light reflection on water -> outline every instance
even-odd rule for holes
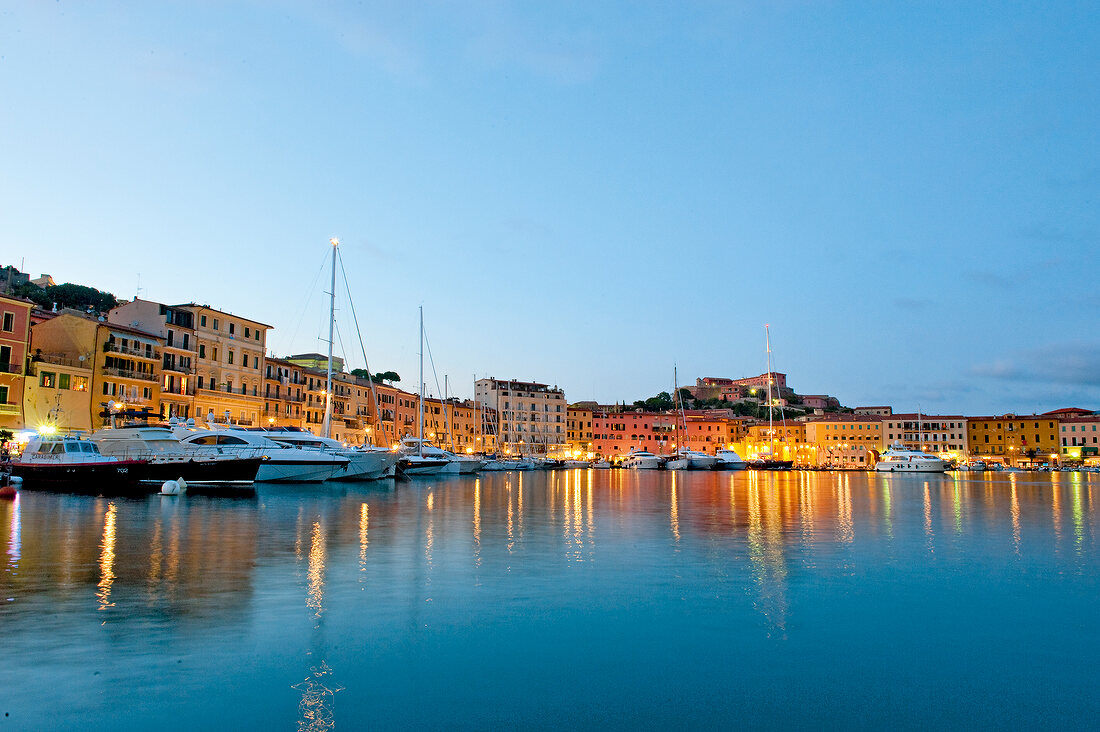
[[[173,499],[113,500],[26,492],[0,506],[4,546],[0,621],[9,629],[3,654],[17,727],[74,726],[91,714],[111,728],[209,726],[196,710],[208,704],[226,710],[221,725],[285,727],[291,718],[302,728],[546,726],[547,720],[578,727],[765,726],[782,719],[808,726],[891,726],[890,708],[906,715],[906,726],[958,726],[974,718],[1005,724],[1067,726],[1100,712],[1089,671],[1100,648],[1095,622],[1100,586],[1093,487],[1099,475],[882,476],[857,473],[662,473],[572,470],[555,473],[496,474],[357,486],[262,488],[256,500]],[[1027,679],[1028,699],[1003,694],[1003,686]],[[963,687],[947,681],[965,673]],[[237,704],[241,692],[256,703]]]

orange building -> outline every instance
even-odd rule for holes
[[[23,411],[25,372],[30,341],[30,313],[34,303],[28,300],[0,295],[0,429],[16,430],[24,427]]]

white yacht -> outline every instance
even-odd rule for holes
[[[349,461],[347,468],[344,472],[335,474],[332,479],[350,481],[379,479],[391,475],[400,455],[388,450],[362,450],[345,446],[335,439],[320,437],[304,430],[289,428],[263,430],[260,434],[278,443],[306,450],[316,450],[345,458]]]
[[[168,426],[137,424],[125,426],[103,428],[94,432],[90,437],[102,454],[123,459],[148,461],[149,465],[143,473],[142,482],[160,484],[167,480],[183,479],[191,486],[248,486],[253,483],[263,460],[261,455],[249,456],[220,452],[215,448],[187,445],[179,441]]]
[[[569,459],[564,461],[562,467],[568,469],[586,469],[591,467],[591,463],[589,461],[576,459]]]
[[[703,452],[682,448],[677,451],[676,456],[682,458],[688,459],[689,463],[689,468],[693,470],[698,470],[702,469],[707,470],[714,468],[718,461],[718,457],[709,455]]]
[[[714,466],[714,470],[742,470],[746,469],[747,465],[746,461],[737,453],[733,450],[721,449],[716,451],[716,456],[717,461]]]
[[[622,467],[629,469],[642,469],[653,470],[658,469],[662,466],[663,460],[659,456],[647,451],[635,450],[622,460]]]
[[[315,450],[305,450],[276,442],[260,434],[241,430],[194,430],[184,427],[178,427],[173,431],[184,445],[212,447],[223,453],[251,457],[264,457],[256,476],[256,482],[322,482],[346,472],[349,462],[347,458]]]
[[[677,454],[666,457],[663,468],[667,470],[687,470],[690,466],[690,458],[679,454]]]
[[[933,472],[944,473],[947,468],[947,462],[940,458],[923,452],[919,450],[910,450],[901,443],[896,440],[891,447],[883,453],[880,460],[875,466],[875,472]]]

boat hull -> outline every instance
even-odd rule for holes
[[[166,481],[183,478],[190,490],[196,488],[227,486],[243,487],[252,485],[263,461],[259,457],[228,460],[197,460],[193,459],[175,460],[159,460],[151,459],[139,472],[141,482],[159,485]]]
[[[143,461],[108,461],[100,462],[43,464],[25,463],[13,463],[11,475],[22,478],[22,489],[76,493],[121,495],[149,493],[148,489],[142,486],[139,481],[143,470],[147,464]]]
[[[339,472],[340,464],[333,462],[311,461],[279,461],[267,459],[262,462],[255,479],[258,482],[295,482],[299,483],[322,482],[332,477]]]

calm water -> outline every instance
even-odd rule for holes
[[[1096,535],[1100,475],[877,476],[858,473],[654,473],[575,471],[392,482],[346,487],[263,487],[256,499],[106,499],[27,492],[0,506],[0,671],[0,729],[421,728],[785,728],[1094,727],[1100,712],[1100,566]]]

